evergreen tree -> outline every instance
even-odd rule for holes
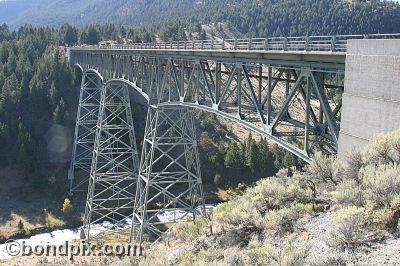
[[[94,26],[92,25],[90,26],[89,27],[87,31],[86,42],[86,43],[90,45],[98,44],[100,42],[101,38],[99,30]]]
[[[65,106],[63,98],[61,98],[61,99],[55,110],[53,114],[53,120],[55,124],[59,124],[63,125],[65,124],[65,120],[66,112]]]
[[[19,146],[18,157],[18,163],[21,167],[22,169],[29,170],[30,168],[30,157],[26,148],[25,144],[21,144],[20,148]]]
[[[67,45],[70,46],[76,44],[78,40],[78,34],[77,29],[68,24],[64,24],[60,29],[60,32],[62,36],[62,43]]]
[[[228,147],[227,152],[225,156],[225,161],[224,163],[227,168],[234,169],[238,169],[242,168],[243,161],[241,159],[242,157],[241,152],[236,142],[235,141],[231,141]]]
[[[67,198],[65,198],[63,202],[62,207],[61,209],[63,213],[67,215],[71,214],[72,210],[73,212],[73,207],[71,201]]]
[[[222,185],[222,176],[220,174],[216,174],[214,178],[214,182],[217,187],[218,187]]]
[[[58,94],[57,88],[56,87],[55,82],[54,80],[51,84],[50,91],[50,101],[53,108],[59,103]]]
[[[1,102],[5,104],[9,103],[10,104],[15,104],[19,101],[20,91],[18,81],[15,74],[13,74],[7,78],[6,79],[3,86],[1,93]]]
[[[248,143],[246,151],[246,166],[250,169],[253,174],[258,170],[259,166],[259,156],[260,156],[258,147],[257,143],[253,140]]]
[[[81,32],[79,40],[80,44],[83,44],[87,43],[87,34],[85,30]]]
[[[265,138],[262,138],[259,143],[258,145],[259,153],[259,169],[262,175],[271,175],[276,171],[274,165],[273,161],[273,157],[269,147],[268,142]]]

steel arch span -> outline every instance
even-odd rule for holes
[[[78,50],[70,50],[70,63],[79,64],[84,69],[95,69],[106,80],[115,79],[125,82],[142,95],[150,105],[171,106],[183,106],[212,112],[236,122],[269,138],[282,147],[306,161],[310,162],[315,151],[320,150],[327,154],[336,154],[337,150],[341,104],[340,98],[343,91],[343,65],[330,64],[323,67],[306,61],[287,62],[275,65],[256,58],[253,63],[249,58],[246,62],[224,61],[212,55],[207,59],[182,58],[178,53],[175,57],[136,55],[134,51],[106,50]]]
[[[95,69],[87,68],[83,72],[77,116],[72,160],[69,171],[70,193],[87,191],[84,221],[80,236],[88,241],[109,232],[121,233],[131,225],[131,240],[141,240],[144,233],[158,239],[164,234],[163,225],[170,224],[184,218],[193,218],[205,212],[199,159],[198,155],[193,112],[184,107],[174,106],[157,107],[149,105],[149,114],[145,132],[145,137],[140,169],[130,104],[132,95],[139,104],[149,104],[148,96],[128,80],[120,78],[112,78],[105,82],[101,74]],[[167,219],[163,217],[166,212],[175,213],[174,217]],[[133,87],[136,94],[129,93],[128,87]],[[165,202],[161,207],[154,207],[160,202]],[[169,132],[174,132],[175,136],[170,136]]]
[[[69,52],[70,63],[80,68],[83,72],[82,84],[75,137],[75,147],[70,173],[72,193],[74,189],[74,167],[77,168],[79,143],[85,142],[87,150],[93,149],[90,167],[86,167],[86,182],[88,188],[83,235],[89,240],[91,226],[97,222],[113,220],[107,231],[122,228],[123,224],[132,219],[130,240],[142,242],[143,232],[159,240],[166,233],[164,225],[176,222],[176,215],[166,220],[164,213],[184,211],[186,216],[193,218],[205,212],[201,176],[193,118],[193,113],[197,110],[211,112],[240,124],[267,137],[282,147],[306,161],[310,162],[315,151],[321,150],[328,154],[335,154],[337,150],[341,104],[340,97],[343,90],[343,76],[344,62],[342,53],[322,54],[283,53],[208,51],[170,51],[111,49],[87,49],[71,48]],[[128,106],[131,99],[149,106],[140,163],[136,160],[137,150],[133,143],[115,136],[106,128],[114,128],[113,121],[106,118],[110,116],[126,122],[121,131],[134,137],[133,121],[129,120]],[[89,99],[97,101],[89,103],[99,115],[89,120],[85,108],[89,101],[83,96],[90,88],[96,88]],[[125,165],[124,171],[114,168],[115,158],[128,158],[130,154],[133,162]],[[121,191],[125,205],[113,206],[114,191]],[[125,118],[112,112],[104,113],[107,106],[118,110],[118,106],[125,106]],[[112,150],[116,142],[133,147],[122,154],[120,150]],[[83,124],[85,132],[92,132],[89,142],[79,133]],[[126,176],[112,184],[104,176]],[[117,187],[121,182],[130,187],[129,191]],[[116,96],[121,105],[110,99],[106,95]],[[128,216],[124,210],[131,207],[134,211]],[[114,214],[118,214],[119,220],[114,220]],[[131,95],[126,92],[129,86]]]

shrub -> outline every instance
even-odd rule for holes
[[[384,230],[388,229],[390,223],[391,223],[393,215],[393,211],[389,208],[387,207],[385,208],[373,210],[371,209],[367,211],[366,219],[367,225],[373,229],[380,229]]]
[[[208,223],[208,219],[204,218],[198,218],[193,221],[181,222],[176,225],[170,232],[170,236],[180,239],[184,241],[192,239],[195,239],[196,237],[200,237],[204,232]]]
[[[215,265],[220,261],[223,259],[224,249],[213,248],[211,249],[201,249],[196,255],[196,259],[194,263],[190,265],[198,265],[200,266]],[[189,265],[189,264],[180,263],[183,266]]]
[[[224,254],[224,261],[225,265],[235,266],[238,265],[243,265],[245,257],[245,251],[237,247],[232,247],[234,248],[225,249]]]
[[[359,172],[360,170],[365,164],[362,159],[362,155],[360,152],[356,152],[354,153],[353,153],[348,157],[345,172],[345,176],[349,179],[353,179],[358,180],[359,178]]]
[[[327,254],[323,257],[322,257],[318,254],[310,260],[309,265],[312,266],[339,266],[356,265],[354,257],[347,253],[339,252],[329,252],[331,253]]]
[[[369,165],[360,170],[360,178],[364,187],[365,191],[365,196],[367,200],[372,202],[375,206],[382,207],[389,206],[391,202],[395,196],[400,195],[400,165],[388,164],[390,165],[378,165],[380,166]]]
[[[160,265],[165,265],[165,266],[169,265],[167,255],[167,251],[165,246],[159,245],[157,247],[157,252],[150,252],[150,254],[146,256],[146,258],[141,261],[140,261],[138,265],[147,266]],[[132,260],[132,258],[130,258],[129,263],[133,263],[128,265],[135,265],[137,264],[132,264],[137,262],[135,257],[135,260]]]
[[[253,241],[249,245],[247,256],[245,261],[245,265],[264,265],[279,266],[283,265],[288,266],[299,266],[305,264],[305,260],[309,253],[309,243],[304,243],[299,247],[295,246],[290,238],[287,238],[281,245],[275,246],[270,244],[270,241],[266,240],[262,245],[259,241]]]
[[[396,231],[398,228],[400,216],[400,196],[398,195],[392,198],[392,200],[389,206],[383,208],[377,209],[373,209],[372,205],[368,210],[367,220],[368,222],[368,226],[372,227],[372,229],[376,229]]]
[[[369,142],[365,149],[363,153],[363,162],[377,165],[382,164],[400,164],[400,130],[396,130],[398,131],[394,131],[387,133],[383,133],[378,135]]]
[[[342,181],[345,175],[345,169],[346,171],[344,164],[340,160],[333,156],[325,156],[320,153],[316,153],[314,159],[312,163],[306,167],[306,173],[309,178],[316,182],[325,183],[331,185],[336,185]]]
[[[358,207],[362,207],[366,205],[365,195],[364,194],[364,190],[359,183],[355,180],[350,179],[342,182],[337,186],[336,190],[333,194],[333,200],[334,200],[336,204],[347,206],[351,206],[353,205]]]
[[[221,185],[223,180],[222,181],[222,176],[220,174],[216,174],[214,178],[214,181],[215,185],[219,187]]]
[[[313,212],[313,204],[301,204],[297,203],[287,208],[276,210],[267,211],[266,215],[265,228],[265,233],[274,234],[281,236],[288,233],[293,233],[295,225],[297,221],[307,215],[311,215]]]
[[[263,218],[261,214],[252,206],[251,201],[237,200],[233,200],[223,204],[231,205],[228,211],[222,214],[221,211],[217,212],[214,217],[223,223],[226,228],[229,234],[236,236],[231,240],[234,242],[238,241],[241,242],[246,243],[250,240],[253,235],[257,235],[263,232]]]
[[[65,198],[61,209],[64,214],[68,215],[72,212],[73,208],[73,207],[70,200],[67,198]]]
[[[188,265],[193,265],[197,260],[200,263],[198,258],[197,257],[195,253],[188,251],[184,251],[179,258],[179,263],[176,265],[183,265],[181,266]],[[166,265],[168,265],[167,263]]]
[[[56,227],[65,225],[65,223],[54,215],[49,212],[46,212],[45,225],[48,227]]]
[[[223,138],[227,135],[227,131],[223,129],[219,129],[218,128],[217,133],[221,138]]]
[[[314,202],[312,192],[307,186],[304,181],[304,177],[299,173],[295,172],[293,177],[284,177],[278,178],[276,177],[260,180],[254,188],[248,190],[249,197],[253,202],[258,211],[262,213],[272,209],[278,209],[287,207],[295,203],[303,203],[305,204]]]
[[[362,228],[365,224],[365,218],[364,220],[365,213],[365,209],[353,206],[349,207],[339,210],[335,219],[335,224],[334,229],[331,233],[330,243],[337,248],[342,251],[349,251],[354,252],[359,246],[362,242],[363,236],[363,232]]]

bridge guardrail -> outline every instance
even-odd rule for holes
[[[246,39],[230,39],[208,40],[181,41],[167,42],[138,43],[126,44],[99,45],[85,46],[78,46],[74,48],[82,49],[148,49],[181,50],[223,50],[234,51],[238,50],[273,51],[310,51],[333,52],[347,52],[347,41],[353,39],[400,39],[400,33],[396,34],[380,34],[356,35],[315,36],[293,37],[254,38]]]

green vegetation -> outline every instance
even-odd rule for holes
[[[72,129],[77,101],[78,89],[74,82],[80,78],[75,78],[74,71],[67,66],[65,50],[57,46],[63,37],[64,30],[57,31],[47,28],[34,28],[30,26],[21,27],[17,32],[10,32],[4,24],[0,29],[0,75],[0,86],[1,90],[0,105],[0,163],[3,167],[18,162],[20,168],[33,174],[33,178],[26,181],[32,181],[37,188],[56,185],[58,181],[53,178],[49,180],[45,172],[49,165],[60,166],[66,162],[62,161],[51,161],[49,157],[54,156],[49,149],[49,142],[54,133],[52,129],[55,125]]]
[[[400,130],[378,136],[369,143],[364,152],[354,157],[362,159],[344,163],[333,157],[317,156],[315,161],[302,171],[292,170],[291,174],[286,170],[281,170],[273,177],[259,180],[254,186],[247,188],[243,194],[217,206],[207,223],[205,219],[192,223],[182,223],[172,230],[167,247],[160,243],[156,248],[157,257],[152,251],[142,265],[162,265],[166,262],[179,265],[189,265],[194,262],[200,265],[214,264],[229,265],[351,265],[357,262],[361,254],[368,254],[368,247],[379,241],[395,236],[399,233],[400,206],[400,167],[399,160]],[[317,227],[325,228],[322,235],[310,236]],[[321,248],[321,242],[328,247],[322,254],[312,253]],[[313,219],[326,222],[316,224]],[[167,255],[174,251],[174,258]],[[314,224],[310,228],[307,223]]]
[[[67,215],[71,214],[72,210],[73,212],[73,207],[70,200],[67,198],[65,198],[61,209],[63,213]]]
[[[197,33],[191,37],[203,39],[204,33],[199,25],[215,23],[215,30],[210,31],[210,35],[225,34],[224,29],[219,23],[224,23],[233,32],[240,36],[266,37],[279,36],[290,36],[348,34],[397,33],[400,26],[400,7],[398,2],[375,0],[368,1],[362,0],[320,0],[316,2],[308,0],[251,0],[247,1],[229,0],[200,1],[194,0],[157,0],[149,1],[137,0],[99,1],[90,0],[78,1],[57,0],[57,1],[42,0],[31,3],[33,1],[18,1],[0,2],[0,23],[9,22],[14,25],[22,25],[26,23],[59,27],[66,21],[72,21],[75,26],[83,27],[89,24],[99,24],[112,23],[117,25],[142,26],[151,27],[153,32],[159,32],[161,39],[168,40],[185,39],[185,30],[188,34]],[[126,36],[126,30],[121,36]]]
[[[230,27],[235,29],[242,34],[255,37],[288,36],[297,36],[312,35],[316,36],[325,35],[356,34],[381,33],[397,32],[400,25],[400,7],[398,3],[387,1],[374,0],[370,1],[356,0],[352,1],[334,0],[320,0],[316,2],[307,0],[270,0],[262,1],[252,0],[250,1],[228,1],[232,4],[221,10],[210,11],[212,15],[208,15],[211,21],[226,21]]]
[[[238,187],[240,183],[251,184],[263,177],[274,175],[279,169],[288,168],[301,169],[304,164],[302,161],[279,147],[275,144],[271,144],[263,137],[257,142],[250,132],[245,140],[233,139],[234,134],[228,131],[225,125],[221,124],[214,114],[209,114],[200,112],[198,116],[199,122],[199,127],[203,130],[198,141],[203,182],[207,184],[214,185],[227,189],[233,189]]]
[[[57,227],[64,226],[65,224],[65,222],[60,219],[50,212],[46,212],[46,214],[45,223],[46,227]]]
[[[61,27],[57,29],[46,27],[34,28],[28,24],[12,31],[5,24],[0,26],[0,167],[17,167],[21,172],[21,181],[32,195],[43,195],[55,202],[55,212],[45,209],[42,224],[51,227],[77,223],[80,204],[66,199],[66,175],[74,125],[80,76],[67,65],[64,45],[96,44],[102,41],[121,43],[186,40],[213,38],[385,33],[397,32],[400,27],[400,7],[398,3],[375,0],[367,1],[321,0],[316,3],[308,0],[254,0],[248,1],[226,0],[207,1],[181,0],[165,0],[149,1],[135,0],[106,2],[107,8],[103,8],[105,1],[55,1],[47,5],[47,0],[41,0],[38,6],[34,4],[26,5],[38,12],[34,17],[20,11],[23,16],[32,18],[31,22]],[[317,154],[313,163],[307,166],[292,154],[263,139],[256,141],[250,133],[244,141],[233,134],[213,115],[200,113],[197,128],[202,131],[198,141],[203,179],[207,192],[224,194],[222,198],[230,201],[219,205],[209,220],[197,219],[195,223],[178,225],[172,232],[169,240],[171,244],[184,243],[184,247],[177,252],[172,264],[183,265],[222,263],[232,265],[329,265],[354,263],[356,255],[371,242],[398,234],[400,213],[400,131],[385,134],[374,139],[362,154],[355,154],[347,164],[335,158]],[[332,252],[321,262],[313,263],[312,242],[307,236],[306,223],[320,216],[331,217],[327,243]],[[154,254],[150,254],[144,264],[155,265],[165,264],[171,252],[165,247],[159,247]],[[11,228],[28,232],[36,226],[28,222],[32,217],[21,220],[19,213]],[[134,123],[142,120],[145,110],[141,107],[133,106]],[[59,8],[63,8],[64,16],[49,22],[49,13],[53,19]],[[69,148],[55,152],[61,138]],[[141,139],[144,124],[137,128],[137,141]],[[0,181],[7,185],[11,176],[2,175]],[[74,26],[60,22],[74,20]],[[19,194],[26,196],[20,185]],[[23,203],[33,202],[28,196]],[[76,5],[68,10],[69,2]],[[0,1],[0,18],[3,13]],[[0,238],[10,238],[9,233]]]

